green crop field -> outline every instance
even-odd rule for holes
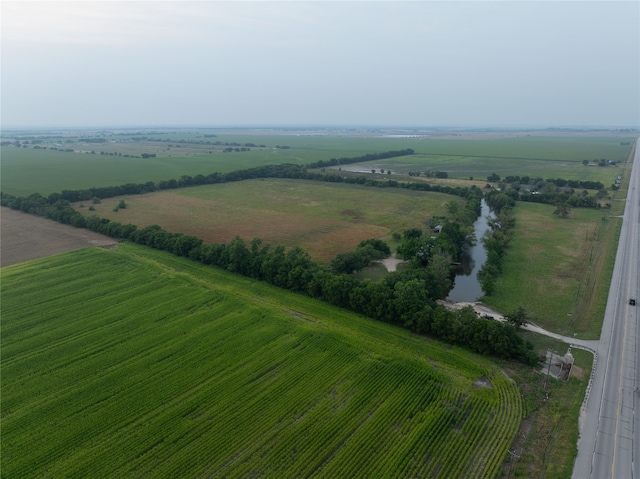
[[[581,162],[561,160],[515,158],[499,158],[468,156],[448,156],[416,154],[411,156],[389,159],[373,163],[362,163],[333,168],[340,168],[346,171],[369,172],[373,169],[378,170],[382,169],[389,170],[398,175],[407,175],[411,172],[419,172],[424,175],[428,171],[440,171],[447,172],[450,178],[482,180],[486,182],[488,176],[497,173],[503,178],[507,176],[530,176],[528,177],[577,179],[585,181],[600,181],[608,188],[620,173],[620,169],[612,166],[605,167],[585,166]]]
[[[226,172],[253,167],[268,161],[267,157],[256,159],[254,152],[245,152],[230,154],[219,153],[179,156],[159,156],[155,158],[139,158],[96,155],[44,150],[22,149],[2,147],[2,191],[13,195],[28,195],[34,193],[46,195],[66,189],[70,190],[154,181],[176,179],[183,175],[209,174],[217,171]],[[270,163],[284,163],[285,159],[274,154]]]
[[[348,171],[369,172],[374,168],[377,172],[381,169],[390,170],[393,174],[406,175],[412,172],[442,171],[447,172],[450,178],[484,180],[493,173],[497,173],[503,177],[511,175],[547,178],[558,178],[600,181],[608,188],[620,173],[620,169],[612,166],[600,167],[583,165],[582,161],[587,160],[591,165],[594,160],[605,159],[623,164],[628,158],[631,147],[624,138],[591,137],[581,138],[555,137],[520,137],[485,140],[423,140],[418,144],[409,146],[415,149],[416,155],[388,159],[370,163],[363,163],[333,167]]]
[[[113,250],[87,249],[2,268],[2,461],[2,477],[330,477],[441,477],[494,478],[517,432],[524,411],[518,389],[491,361],[284,291],[142,247],[124,244]]]
[[[268,243],[301,247],[316,260],[328,262],[338,253],[353,249],[363,240],[373,238],[390,238],[392,232],[415,227],[424,227],[424,221],[432,217],[446,214],[445,205],[450,202],[462,202],[461,198],[439,193],[431,193],[395,188],[373,188],[356,185],[285,179],[265,179],[210,185],[124,197],[128,208],[112,211],[122,198],[104,199],[101,204],[92,205],[96,211],[89,211],[86,202],[83,208],[75,205],[85,216],[93,214],[125,224],[130,223],[142,227],[158,224],[168,231],[195,235],[206,242],[227,243],[238,235],[248,242],[257,237]]]
[[[291,163],[304,164],[334,158],[359,156],[364,154],[411,148],[417,153],[414,157],[384,162],[385,168],[402,175],[412,171],[438,170],[447,171],[451,177],[484,179],[491,173],[548,177],[557,176],[575,179],[598,179],[608,186],[615,177],[615,168],[583,168],[581,161],[605,158],[617,162],[625,161],[630,151],[629,138],[624,136],[534,136],[477,137],[441,139],[396,138],[349,135],[298,135],[293,133],[263,134],[246,131],[234,132],[211,130],[215,137],[205,137],[205,131],[148,134],[148,138],[162,141],[127,141],[136,136],[106,136],[106,143],[83,143],[82,135],[61,139],[45,140],[42,146],[62,145],[59,149],[71,149],[75,152],[4,146],[0,149],[2,160],[2,191],[13,195],[48,194],[58,191],[176,179],[180,176],[226,172],[269,164]],[[228,143],[265,145],[245,152],[222,153],[223,146],[200,143],[206,141]],[[154,154],[156,158],[135,158],[143,153]],[[358,165],[369,171],[371,165]],[[277,149],[276,146],[288,146],[288,149]]]

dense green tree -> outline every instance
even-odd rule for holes
[[[245,241],[240,236],[235,236],[233,240],[228,244],[224,251],[221,259],[227,270],[244,275],[249,276],[250,260],[250,252],[246,245]]]
[[[359,243],[358,248],[366,247],[367,245],[371,245],[374,249],[386,255],[391,255],[391,250],[387,243],[379,239],[367,239]]]
[[[527,324],[528,322],[528,314],[525,309],[521,305],[519,307],[512,311],[504,315],[505,319],[517,329]]]
[[[339,274],[349,274],[361,271],[368,263],[366,258],[360,251],[354,250],[356,251],[351,251],[340,253],[332,260],[331,267],[333,272]]]
[[[436,248],[427,265],[427,270],[436,281],[440,294],[437,296],[443,296],[450,290],[452,285],[451,276],[453,269],[453,259],[451,254],[439,248]]]
[[[561,218],[566,218],[569,216],[570,210],[569,206],[567,202],[560,202],[555,205],[556,208],[553,214]]]
[[[427,239],[423,238],[412,238],[401,243],[396,249],[396,255],[406,261],[414,261],[418,264],[427,265],[431,257],[435,241],[431,238]]]
[[[403,237],[405,240],[409,240],[419,238],[422,236],[423,232],[421,229],[415,228],[410,228],[403,231]]]
[[[399,282],[394,285],[394,304],[395,308],[399,313],[401,323],[406,327],[411,328],[415,314],[423,309],[428,300],[428,295],[426,285],[423,280],[415,279],[404,282]]]

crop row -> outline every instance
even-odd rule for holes
[[[451,363],[447,363],[443,348],[385,326],[340,313],[342,320],[325,319],[327,306],[295,297],[282,304],[273,296],[255,296],[260,286],[219,273],[192,273],[195,264],[124,245],[117,250],[79,252],[73,268],[63,256],[39,270],[43,284],[69,279],[72,288],[39,293],[35,270],[3,270],[2,294],[9,308],[2,318],[2,346],[9,352],[2,366],[3,475],[10,477],[173,477],[214,476],[245,477],[254,474],[281,477],[355,477],[425,475],[439,463],[456,471],[469,470],[455,465],[468,462],[471,454],[488,464],[471,477],[481,477],[495,457],[504,457],[504,448],[491,457],[486,451],[494,442],[477,451],[457,436],[484,438],[483,430],[507,439],[510,425],[501,433],[501,423],[515,418],[512,408],[517,390],[502,377],[490,376],[495,388],[486,392],[471,388],[471,378],[492,373],[466,353],[451,349]],[[446,442],[457,445],[458,462],[447,456]],[[109,287],[95,288],[91,284],[96,278]],[[424,360],[431,348],[436,359]],[[86,275],[89,264],[95,275]],[[128,272],[119,275],[119,265]]]

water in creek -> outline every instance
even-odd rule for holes
[[[484,235],[490,228],[488,224],[488,217],[496,217],[483,199],[481,205],[481,215],[474,224],[474,231],[477,240],[475,246],[466,249],[461,260],[461,264],[457,266],[454,283],[453,287],[446,298],[448,301],[465,302],[470,302],[475,301],[483,295],[480,283],[477,274],[487,259],[487,253],[481,240]]]

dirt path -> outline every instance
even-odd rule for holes
[[[597,351],[598,340],[584,340],[563,336],[546,330],[532,323],[529,323],[522,327],[523,329],[560,340],[574,346],[593,351]],[[449,309],[460,309],[467,306],[471,306],[477,312],[479,316],[489,317],[492,319],[505,322],[506,320],[503,315],[487,306],[479,302],[453,302],[441,300],[437,302]]]
[[[397,265],[403,262],[404,262],[404,260],[398,259],[395,254],[394,252],[391,256],[381,260],[381,263],[386,267],[387,271],[392,272],[396,271],[397,267]]]
[[[91,246],[108,247],[113,247],[118,244],[114,239],[91,231],[57,223],[53,221],[0,206],[0,267],[49,256],[72,250]]]

